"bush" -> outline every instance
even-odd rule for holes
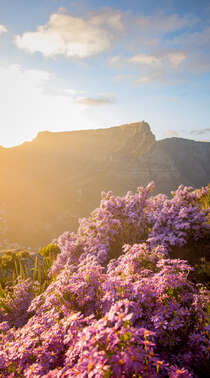
[[[43,257],[53,259],[55,259],[60,252],[61,252],[60,249],[57,244],[56,244],[51,243],[46,246],[40,249],[40,253]]]
[[[8,285],[17,280],[18,276],[21,276],[22,278],[23,279],[29,276],[29,261],[32,262],[32,258],[27,250],[22,250],[18,251],[14,250],[5,250],[0,256],[0,283],[3,287],[7,284]]]
[[[5,317],[0,325],[1,338],[0,353],[0,371],[3,377],[78,377],[172,377],[208,377],[208,330],[207,315],[209,294],[204,286],[195,284],[189,280],[189,274],[192,268],[185,260],[171,259],[169,254],[173,247],[186,245],[191,240],[202,238],[209,229],[207,222],[208,211],[201,210],[197,202],[197,194],[189,188],[179,187],[171,199],[162,195],[150,197],[151,185],[146,188],[139,188],[136,194],[129,193],[124,197],[116,197],[110,192],[103,195],[100,207],[93,212],[89,218],[81,220],[77,233],[65,233],[56,241],[61,251],[51,268],[52,281],[43,292],[27,302],[28,320],[16,328],[11,328],[12,322]],[[28,298],[28,291],[24,289],[24,283],[20,283],[19,292],[16,296],[17,303],[19,296]],[[13,316],[20,317],[19,306],[13,306]]]

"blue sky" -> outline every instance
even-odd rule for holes
[[[39,131],[47,130],[58,131],[107,127],[144,120],[149,122],[157,139],[174,136],[206,141],[210,140],[210,1],[200,0],[158,0],[129,0],[107,1],[93,0],[78,1],[64,0],[14,0],[10,1],[0,0],[0,145],[12,146],[34,138]]]

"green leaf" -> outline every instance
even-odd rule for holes
[[[21,261],[22,260],[19,260],[20,274],[21,277],[24,281],[25,277],[25,273],[23,265]]]
[[[1,300],[0,301],[0,307],[2,307],[7,313],[11,313],[12,311],[10,307]]]
[[[0,296],[1,298],[5,298],[6,296],[6,292],[2,287],[0,282]]]
[[[14,261],[15,267],[15,269],[16,279],[19,275],[18,266],[16,260]]]
[[[37,272],[38,268],[38,258],[36,255],[34,264],[33,277],[33,281],[37,280],[36,279]]]

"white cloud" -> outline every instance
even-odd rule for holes
[[[210,133],[210,128],[206,128],[202,129],[192,130],[191,133],[193,135],[201,135],[205,134]]]
[[[114,37],[114,33],[121,31],[123,27],[120,13],[116,11],[104,11],[97,14],[91,15],[87,18],[75,17],[60,9],[60,11],[51,15],[48,22],[44,25],[38,26],[35,32],[26,32],[21,35],[15,36],[15,42],[17,47],[21,49],[26,49],[32,53],[39,52],[48,57],[52,57],[58,55],[63,55],[67,57],[73,57],[86,58],[86,57],[98,54],[110,48]]]
[[[127,63],[135,63],[139,68],[141,76],[136,78],[135,83],[138,84],[144,84],[161,83],[170,81],[174,81],[178,73],[181,73],[177,70],[181,65],[186,60],[187,56],[183,51],[174,50],[162,51],[160,49],[157,55],[137,54],[127,59]]]
[[[168,53],[165,56],[169,63],[169,64],[175,68],[177,68],[187,57],[186,53],[185,53],[182,51],[172,51]]]
[[[135,84],[139,85],[148,84],[159,83],[163,83],[167,81],[167,75],[162,71],[158,71],[152,72],[148,72],[148,74],[143,75],[139,77],[135,80]]]
[[[123,44],[127,47],[127,51],[133,52],[133,55],[128,58],[124,56],[109,59],[109,63],[114,67],[128,63],[133,64],[134,69],[139,68],[141,76],[138,74],[136,81],[140,84],[144,83],[161,82],[177,82],[177,80],[183,80],[184,74],[186,79],[186,75],[197,74],[204,72],[209,72],[210,62],[210,52],[209,48],[210,38],[210,28],[205,25],[201,25],[199,18],[188,15],[184,16],[176,14],[170,14],[160,11],[149,15],[135,16],[131,14],[124,15],[124,18],[129,45]],[[193,32],[197,26],[200,32]],[[198,53],[197,48],[201,51]],[[129,69],[132,70],[131,64]]]
[[[187,56],[183,51],[179,51],[173,50],[166,53],[159,54],[159,56],[142,54],[137,54],[130,58],[128,60],[129,63],[134,63],[143,65],[148,66],[153,66],[162,65],[164,61],[173,67],[176,68],[187,58]]]
[[[167,14],[162,11],[153,14],[149,16],[142,16],[137,18],[137,26],[145,33],[154,34],[158,33],[159,34],[164,34],[176,31],[182,30],[193,25],[198,22],[198,19],[194,17],[188,16],[180,16],[176,14]]]
[[[128,62],[133,63],[141,64],[146,65],[161,65],[162,63],[161,59],[153,55],[139,54],[136,55],[128,59]]]
[[[1,24],[0,25],[0,35],[5,33],[9,31],[8,30],[6,26]]]
[[[117,54],[116,56],[112,56],[109,60],[109,62],[108,60],[109,64],[114,65],[121,63],[123,59],[119,56]]]
[[[197,31],[187,30],[180,33],[172,38],[168,42],[168,46],[170,43],[170,50],[181,50],[183,54],[187,57],[182,60],[183,66],[185,72],[190,73],[197,75],[208,72],[210,72],[210,26],[204,23],[200,25],[199,29]]]
[[[101,97],[79,97],[75,99],[75,102],[82,105],[89,106],[97,106],[111,104],[115,102],[113,98],[111,97],[99,96]]]
[[[106,9],[98,13],[97,13],[94,15],[92,14],[90,19],[92,24],[93,24],[99,27],[103,25],[106,26],[110,27],[112,29],[117,31],[122,32],[124,28],[123,23],[122,17],[122,13],[119,11],[111,9]]]
[[[166,131],[165,129],[164,136],[164,137],[168,138],[177,137],[179,136],[179,133],[175,130],[171,129],[167,129]]]
[[[154,77],[152,76],[141,76],[141,77],[135,80],[136,84],[143,84],[148,83],[152,81],[153,81]]]
[[[203,26],[200,30],[191,32],[187,31],[185,32],[180,35],[175,36],[171,41],[172,45],[177,45],[182,46],[191,50],[192,49],[198,49],[209,48],[210,42],[210,26],[208,25],[203,25]]]

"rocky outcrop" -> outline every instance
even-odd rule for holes
[[[103,129],[53,133],[49,132],[42,132],[32,141],[13,148],[0,148],[0,201],[3,205],[8,224],[7,239],[25,246],[30,246],[34,248],[47,244],[50,240],[65,230],[74,230],[77,226],[78,218],[86,215],[99,204],[101,190],[112,190],[117,194],[123,194],[130,190],[135,190],[138,186],[146,184],[153,179],[156,184],[156,192],[167,193],[182,184],[198,187],[205,185],[210,181],[210,143],[174,138],[156,141],[147,122],[140,122]]]

